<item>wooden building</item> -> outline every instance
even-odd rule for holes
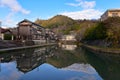
[[[18,39],[21,40],[37,40],[44,39],[45,33],[45,28],[41,26],[26,19],[24,19],[24,20],[18,23]]]
[[[6,29],[0,28],[0,40],[13,40],[14,38],[13,34],[12,33],[9,29]]]

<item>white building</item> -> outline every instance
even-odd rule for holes
[[[107,19],[109,17],[120,17],[120,9],[110,9],[106,11],[101,17],[101,21],[103,21]]]
[[[76,41],[75,35],[63,35],[61,39],[61,41]]]

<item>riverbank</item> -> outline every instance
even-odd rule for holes
[[[92,52],[103,53],[113,54],[117,54],[120,55],[120,48],[109,48],[105,47],[107,48],[103,47],[93,46],[85,44],[83,44],[81,43],[80,45],[85,48]]]
[[[45,43],[47,44],[35,45],[29,46],[17,47],[10,48],[0,49],[0,52],[4,52],[17,50],[26,49],[32,48],[43,47],[47,46],[56,45],[58,43]]]

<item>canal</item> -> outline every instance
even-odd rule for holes
[[[64,45],[60,46],[51,46],[39,48],[27,49],[19,50],[15,51],[11,51],[2,53],[0,53],[0,80],[120,80],[120,57],[119,55],[103,54],[102,53],[98,54],[92,53],[81,47],[77,47],[76,45]]]

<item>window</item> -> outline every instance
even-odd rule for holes
[[[118,16],[118,13],[112,13],[113,18],[114,17]]]

